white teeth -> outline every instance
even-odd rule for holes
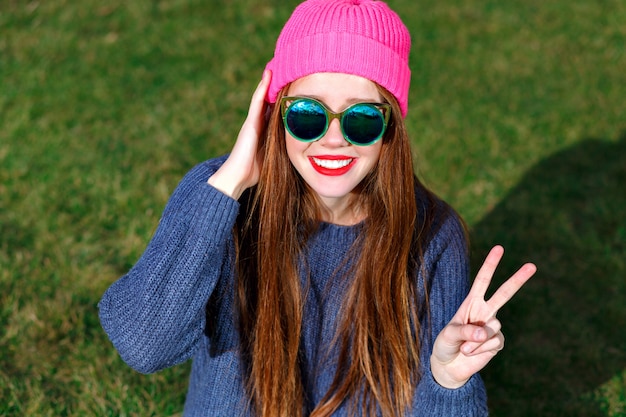
[[[352,162],[353,159],[331,160],[313,158],[314,162],[318,165],[324,168],[331,169],[337,169],[342,168],[348,165]]]

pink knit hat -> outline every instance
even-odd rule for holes
[[[278,92],[287,84],[312,73],[325,72],[346,73],[360,76],[376,82],[393,94],[399,102],[403,117],[407,114],[410,77],[408,58],[411,44],[409,32],[397,14],[390,9],[384,1],[368,0],[307,0],[299,5],[286,23],[278,39],[273,59],[265,67],[273,72],[267,99],[270,103],[276,102]]]

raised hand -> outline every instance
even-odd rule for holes
[[[482,369],[504,346],[504,337],[501,331],[501,324],[496,317],[498,310],[509,301],[536,271],[536,265],[529,263],[524,265],[501,286],[492,296],[489,300],[485,300],[485,294],[498,264],[504,253],[504,249],[500,246],[494,246],[479,271],[467,297],[449,323],[440,333],[435,341],[431,358],[431,368],[433,376],[438,383],[447,388],[457,388],[465,384],[471,376]]]
[[[262,158],[262,150],[259,146],[259,140],[265,125],[265,112],[266,108],[265,97],[270,84],[271,72],[265,71],[262,79],[253,94],[247,116],[238,135],[236,142],[228,158],[220,168],[208,179],[208,183],[233,198],[238,199],[245,189],[253,186],[258,182]]]

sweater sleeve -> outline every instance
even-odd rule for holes
[[[144,253],[133,268],[106,291],[99,304],[99,313],[102,326],[122,358],[130,366],[141,373],[149,373],[184,362],[192,356],[202,337],[205,325],[205,313],[206,303],[215,287],[228,253],[228,248],[239,207],[236,201],[207,184],[207,180],[224,160],[220,158],[198,165],[187,174],[171,196],[155,233]]]
[[[459,219],[452,212],[445,220],[437,234],[431,242],[425,256],[425,261],[428,267],[430,286],[428,296],[430,308],[430,317],[428,330],[424,333],[422,351],[422,377],[416,390],[414,410],[418,416],[442,416],[475,417],[488,415],[486,390],[480,377],[477,373],[464,385],[457,389],[448,389],[441,386],[435,381],[430,368],[430,358],[436,337],[452,318],[469,292],[469,263],[467,245],[464,231]]]

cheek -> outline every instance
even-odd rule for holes
[[[369,163],[373,168],[379,160],[381,155],[382,149],[382,141],[379,142],[371,146],[367,147],[361,153],[362,157],[367,159]]]
[[[302,157],[303,152],[307,149],[310,144],[308,143],[301,142],[295,139],[287,132],[285,132],[285,140],[287,153],[292,164],[297,165],[297,161]]]

